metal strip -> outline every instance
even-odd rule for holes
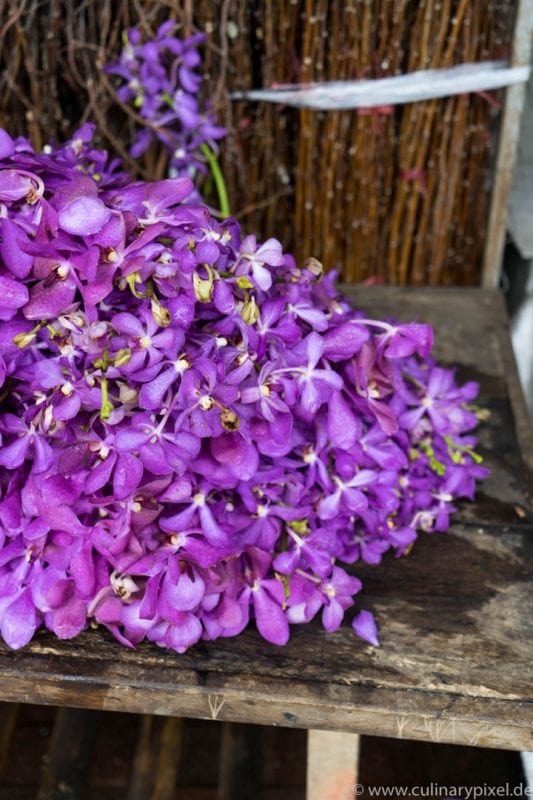
[[[232,93],[231,98],[275,103],[318,110],[336,110],[356,108],[368,108],[409,103],[461,94],[491,90],[517,84],[521,85],[528,80],[530,69],[526,64],[509,67],[505,61],[488,61],[456,66],[448,69],[425,70],[397,76],[373,80],[335,81],[304,85],[289,85],[272,88]]]

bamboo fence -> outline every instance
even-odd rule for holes
[[[0,123],[16,134],[28,134],[36,147],[64,138],[89,118],[97,123],[99,140],[141,178],[154,179],[165,175],[166,157],[156,145],[139,161],[132,160],[127,150],[135,123],[135,112],[117,103],[113,83],[102,74],[101,65],[119,53],[123,29],[139,24],[148,36],[165,18],[174,17],[185,34],[200,30],[209,35],[205,53],[205,88],[229,133],[220,153],[234,215],[262,237],[276,236],[300,259],[315,255],[328,267],[340,270],[345,280],[422,285],[478,283],[484,248],[500,106],[498,94],[471,94],[401,106],[329,112],[310,111],[228,99],[230,91],[292,83],[379,77],[509,56],[516,0],[219,0],[0,0]]]

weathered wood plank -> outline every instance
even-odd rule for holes
[[[197,673],[176,668],[170,672],[153,667],[143,670],[116,670],[109,664],[99,664],[98,674],[81,658],[74,663],[75,675],[64,667],[59,676],[46,670],[47,658],[39,669],[34,657],[29,672],[33,677],[5,674],[2,685],[18,699],[23,700],[34,684],[39,690],[33,694],[36,703],[61,704],[165,715],[178,715],[213,720],[212,708],[216,705],[219,709],[216,719],[245,722],[253,719],[263,724],[326,729],[431,741],[514,749],[531,749],[533,745],[531,733],[532,712],[531,703],[517,696],[495,699],[471,686],[472,695],[462,696],[453,685],[448,693],[443,682],[427,690],[389,688],[382,685],[359,685],[360,678],[355,672],[347,675],[345,684],[336,678],[324,683],[294,679],[255,677],[241,673],[235,676],[209,673],[199,687]],[[404,669],[411,670],[417,662],[417,647],[404,657]],[[325,651],[339,643],[338,639],[319,642]],[[463,672],[469,665],[462,659],[456,665],[457,673]],[[418,650],[424,646],[421,639]]]
[[[481,387],[480,404],[491,410],[491,417],[480,431],[481,447],[493,475],[484,484],[475,504],[462,504],[448,535],[421,536],[410,556],[398,560],[388,556],[380,567],[354,567],[366,586],[356,606],[374,610],[379,624],[382,647],[376,650],[356,639],[347,624],[334,634],[325,634],[317,624],[296,627],[286,648],[271,647],[251,629],[235,639],[202,643],[180,657],[145,643],[132,653],[118,646],[104,631],[91,631],[70,642],[60,642],[43,632],[24,650],[15,654],[0,646],[0,699],[255,723],[342,731],[515,749],[533,749],[532,739],[531,576],[532,524],[528,484],[522,456],[527,452],[529,436],[507,337],[505,312],[499,294],[487,291],[378,289],[350,291],[370,315],[426,319],[436,326],[436,355],[449,364],[456,363],[464,379],[477,378]]]

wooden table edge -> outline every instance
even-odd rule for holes
[[[292,682],[289,690],[286,680],[268,679],[245,675],[223,675],[219,673],[208,673],[203,685],[196,685],[194,671],[185,672],[172,683],[155,675],[151,683],[140,677],[137,683],[129,677],[55,673],[44,664],[29,666],[22,672],[18,669],[0,669],[0,700],[18,702],[217,720],[309,729],[318,729],[419,740],[517,750],[533,749],[533,703],[523,698],[491,698],[434,691],[337,684],[328,684],[321,698],[313,684],[304,681]]]

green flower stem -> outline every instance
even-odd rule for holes
[[[428,459],[429,467],[438,475],[442,477],[446,472],[446,464],[438,460],[435,455],[432,445],[427,441],[421,441],[419,445],[420,449],[425,453]]]
[[[474,451],[472,447],[467,445],[460,445],[454,442],[450,436],[443,436],[445,441],[451,458],[454,463],[461,463],[461,453],[467,453],[477,465],[483,463],[483,457],[475,451]]]
[[[200,144],[200,150],[208,163],[218,194],[220,210],[222,217],[226,218],[230,216],[230,210],[228,196],[223,174],[217,159],[210,147],[205,143]]]
[[[113,410],[113,405],[109,399],[108,390],[108,383],[107,378],[103,377],[101,381],[101,403],[100,418],[104,421],[108,419],[110,415]]]

